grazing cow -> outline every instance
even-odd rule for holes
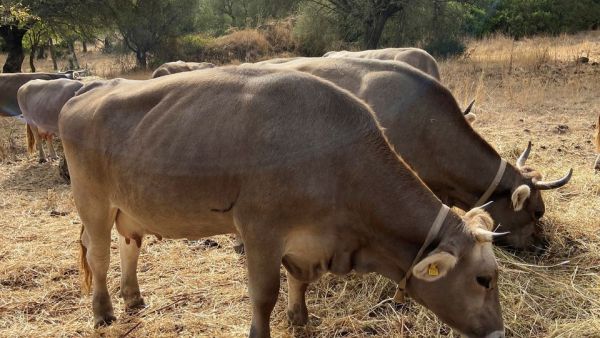
[[[546,212],[540,190],[557,188],[567,183],[571,176],[571,172],[561,179],[553,182],[543,182],[538,172],[524,166],[530,149],[530,145],[517,163],[517,167],[507,164],[493,148],[474,131],[466,121],[451,93],[437,81],[404,64],[374,60],[342,58],[305,58],[272,65],[263,62],[261,67],[296,70],[309,73],[330,81],[354,94],[368,104],[375,112],[395,150],[411,165],[423,180],[443,202],[466,210],[490,200],[495,202],[489,211],[501,231],[510,231],[509,235],[499,239],[500,244],[507,245],[520,249],[535,249],[542,245],[541,230],[535,224]]]
[[[120,291],[128,308],[143,304],[136,276],[137,259],[144,234],[173,238],[196,238],[234,232],[240,233],[246,245],[250,299],[252,304],[251,337],[270,337],[269,318],[278,296],[281,263],[288,269],[288,282],[301,288],[327,271],[339,274],[374,271],[400,283],[401,287],[418,302],[427,307],[455,329],[471,337],[504,337],[497,281],[498,271],[492,247],[491,218],[478,208],[462,218],[444,206],[392,150],[371,110],[349,93],[319,78],[299,72],[255,68],[223,67],[196,73],[183,73],[146,81],[113,80],[88,83],[60,111],[59,128],[70,170],[74,200],[84,226],[81,234],[84,274],[92,273],[94,325],[110,324],[115,319],[106,280],[110,254],[111,229],[115,223],[118,231],[123,277]],[[304,318],[299,299],[290,298],[290,318]]]
[[[186,62],[179,60],[180,61],[170,62],[166,63],[158,67],[153,73],[151,78],[155,78],[177,73],[203,69],[213,68],[215,65],[211,63],[203,62],[199,63],[195,62]]]
[[[22,111],[19,107],[17,99],[17,92],[21,86],[32,80],[41,79],[41,80],[64,79],[68,79],[72,78],[72,71],[65,73],[27,73],[5,74],[0,74],[0,116],[8,117],[21,115]],[[46,159],[43,149],[40,135],[34,132],[28,123],[27,128],[27,140],[29,152],[32,152],[37,140],[37,147],[39,151],[39,161],[43,163]],[[47,143],[51,157],[56,157],[51,138],[48,138]]]
[[[600,116],[599,114],[595,138],[596,150],[599,154],[596,160],[595,165],[595,170],[596,170],[600,171]]]
[[[334,58],[354,58],[373,59],[395,61],[402,61],[422,71],[440,81],[441,77],[440,76],[439,67],[434,57],[424,50],[417,48],[385,48],[387,49],[367,50],[354,52],[346,51],[330,51],[323,55],[323,57]]]
[[[53,136],[58,134],[57,123],[60,110],[67,100],[74,96],[76,91],[82,87],[83,83],[77,80],[64,79],[47,80],[39,79],[29,81],[19,88],[17,95],[17,100],[21,111],[27,123],[27,133],[29,151],[33,151],[33,145],[37,144],[40,163],[46,161],[46,157],[43,149],[41,140],[46,139],[51,160],[57,158],[52,142]]]

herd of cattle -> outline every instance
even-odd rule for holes
[[[75,203],[81,219],[82,271],[93,291],[92,307],[96,327],[116,320],[106,282],[113,224],[118,231],[122,272],[121,291],[127,310],[144,306],[135,271],[144,234],[173,238],[198,238],[227,233],[236,233],[245,246],[252,311],[250,337],[270,337],[269,319],[278,296],[281,263],[286,268],[289,287],[288,316],[293,325],[306,325],[309,316],[304,297],[308,285],[325,273],[376,272],[398,283],[397,300],[406,292],[457,331],[469,337],[505,337],[497,286],[498,270],[491,243],[532,251],[544,250],[545,242],[538,222],[545,212],[541,191],[561,187],[571,179],[572,169],[561,179],[545,181],[537,170],[525,165],[531,149],[531,142],[513,166],[505,160],[472,127],[471,105],[462,112],[451,92],[441,82],[437,62],[422,49],[409,48],[354,52],[331,52],[320,58],[274,59],[253,64],[219,67],[209,63],[172,62],[159,67],[150,80],[98,80],[87,83],[72,79],[70,74],[4,74],[0,76],[0,115],[9,116],[23,115],[27,123],[29,149],[37,144],[40,162],[47,160],[41,142],[46,139],[50,158],[57,157],[52,145],[52,135],[60,136],[68,164]],[[461,216],[448,208],[454,206],[470,211]],[[596,138],[600,153],[600,131]]]

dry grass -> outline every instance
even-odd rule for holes
[[[591,167],[594,159],[593,126],[600,111],[600,66],[574,64],[574,57],[587,53],[592,61],[600,59],[599,33],[527,40],[514,45],[512,67],[506,47],[513,44],[501,38],[470,44],[473,50],[469,59],[446,61],[441,64],[443,80],[454,91],[461,104],[476,96],[478,118],[475,127],[505,157],[513,160],[530,139],[535,143],[530,162],[550,177],[557,177],[573,166],[575,173],[570,184],[560,190],[544,192],[548,212],[543,220],[552,244],[543,257],[518,256],[496,249],[501,267],[500,291],[508,335],[512,337],[600,337],[600,175],[594,175]],[[123,302],[116,297],[119,287],[119,269],[115,238],[112,251],[109,284],[119,321],[114,326],[96,331],[92,329],[90,296],[80,296],[76,269],[79,222],[68,186],[61,183],[55,164],[37,164],[34,156],[24,154],[22,125],[13,120],[0,120],[0,143],[7,155],[0,158],[0,284],[0,336],[128,336],[132,337],[175,336],[241,337],[247,335],[250,319],[250,307],[246,284],[245,261],[231,250],[232,242],[228,236],[216,237],[222,248],[208,248],[182,241],[148,239],[144,244],[139,265],[140,284],[148,307],[137,315],[129,316],[122,312]],[[327,276],[309,288],[308,299],[310,322],[306,328],[289,328],[285,314],[285,278],[282,272],[282,291],[272,318],[273,334],[279,337],[320,337],[407,336],[411,337],[456,336],[430,312],[411,302],[402,307],[386,302],[376,305],[393,294],[393,283],[374,275],[342,278]]]

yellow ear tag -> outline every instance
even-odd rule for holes
[[[431,276],[437,276],[439,275],[439,271],[437,265],[434,263],[433,263],[429,265],[428,270],[428,275]]]

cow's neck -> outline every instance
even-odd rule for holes
[[[436,155],[437,160],[419,160],[425,166],[422,178],[443,201],[450,205],[454,205],[466,210],[472,208],[493,182],[501,163],[501,156],[484,140],[472,129],[460,114],[436,114],[436,122],[444,127],[435,129],[436,141],[430,147],[429,152]],[[508,162],[501,179],[494,191],[509,190],[518,178],[518,170]],[[421,175],[421,167],[416,169]]]
[[[376,165],[378,161],[369,161],[373,166],[369,172],[377,173],[354,183],[360,193],[354,192],[354,196],[358,196],[359,200],[355,201],[358,205],[363,221],[366,226],[362,235],[369,239],[369,250],[372,255],[364,265],[373,266],[375,271],[395,280],[399,280],[410,266],[419,250],[425,241],[429,231],[442,205],[441,201],[425,186],[419,178],[399,162],[395,165]],[[465,237],[462,222],[459,216],[450,210],[433,242],[439,243],[440,239],[454,237],[458,238]],[[377,262],[370,261],[375,257]]]

